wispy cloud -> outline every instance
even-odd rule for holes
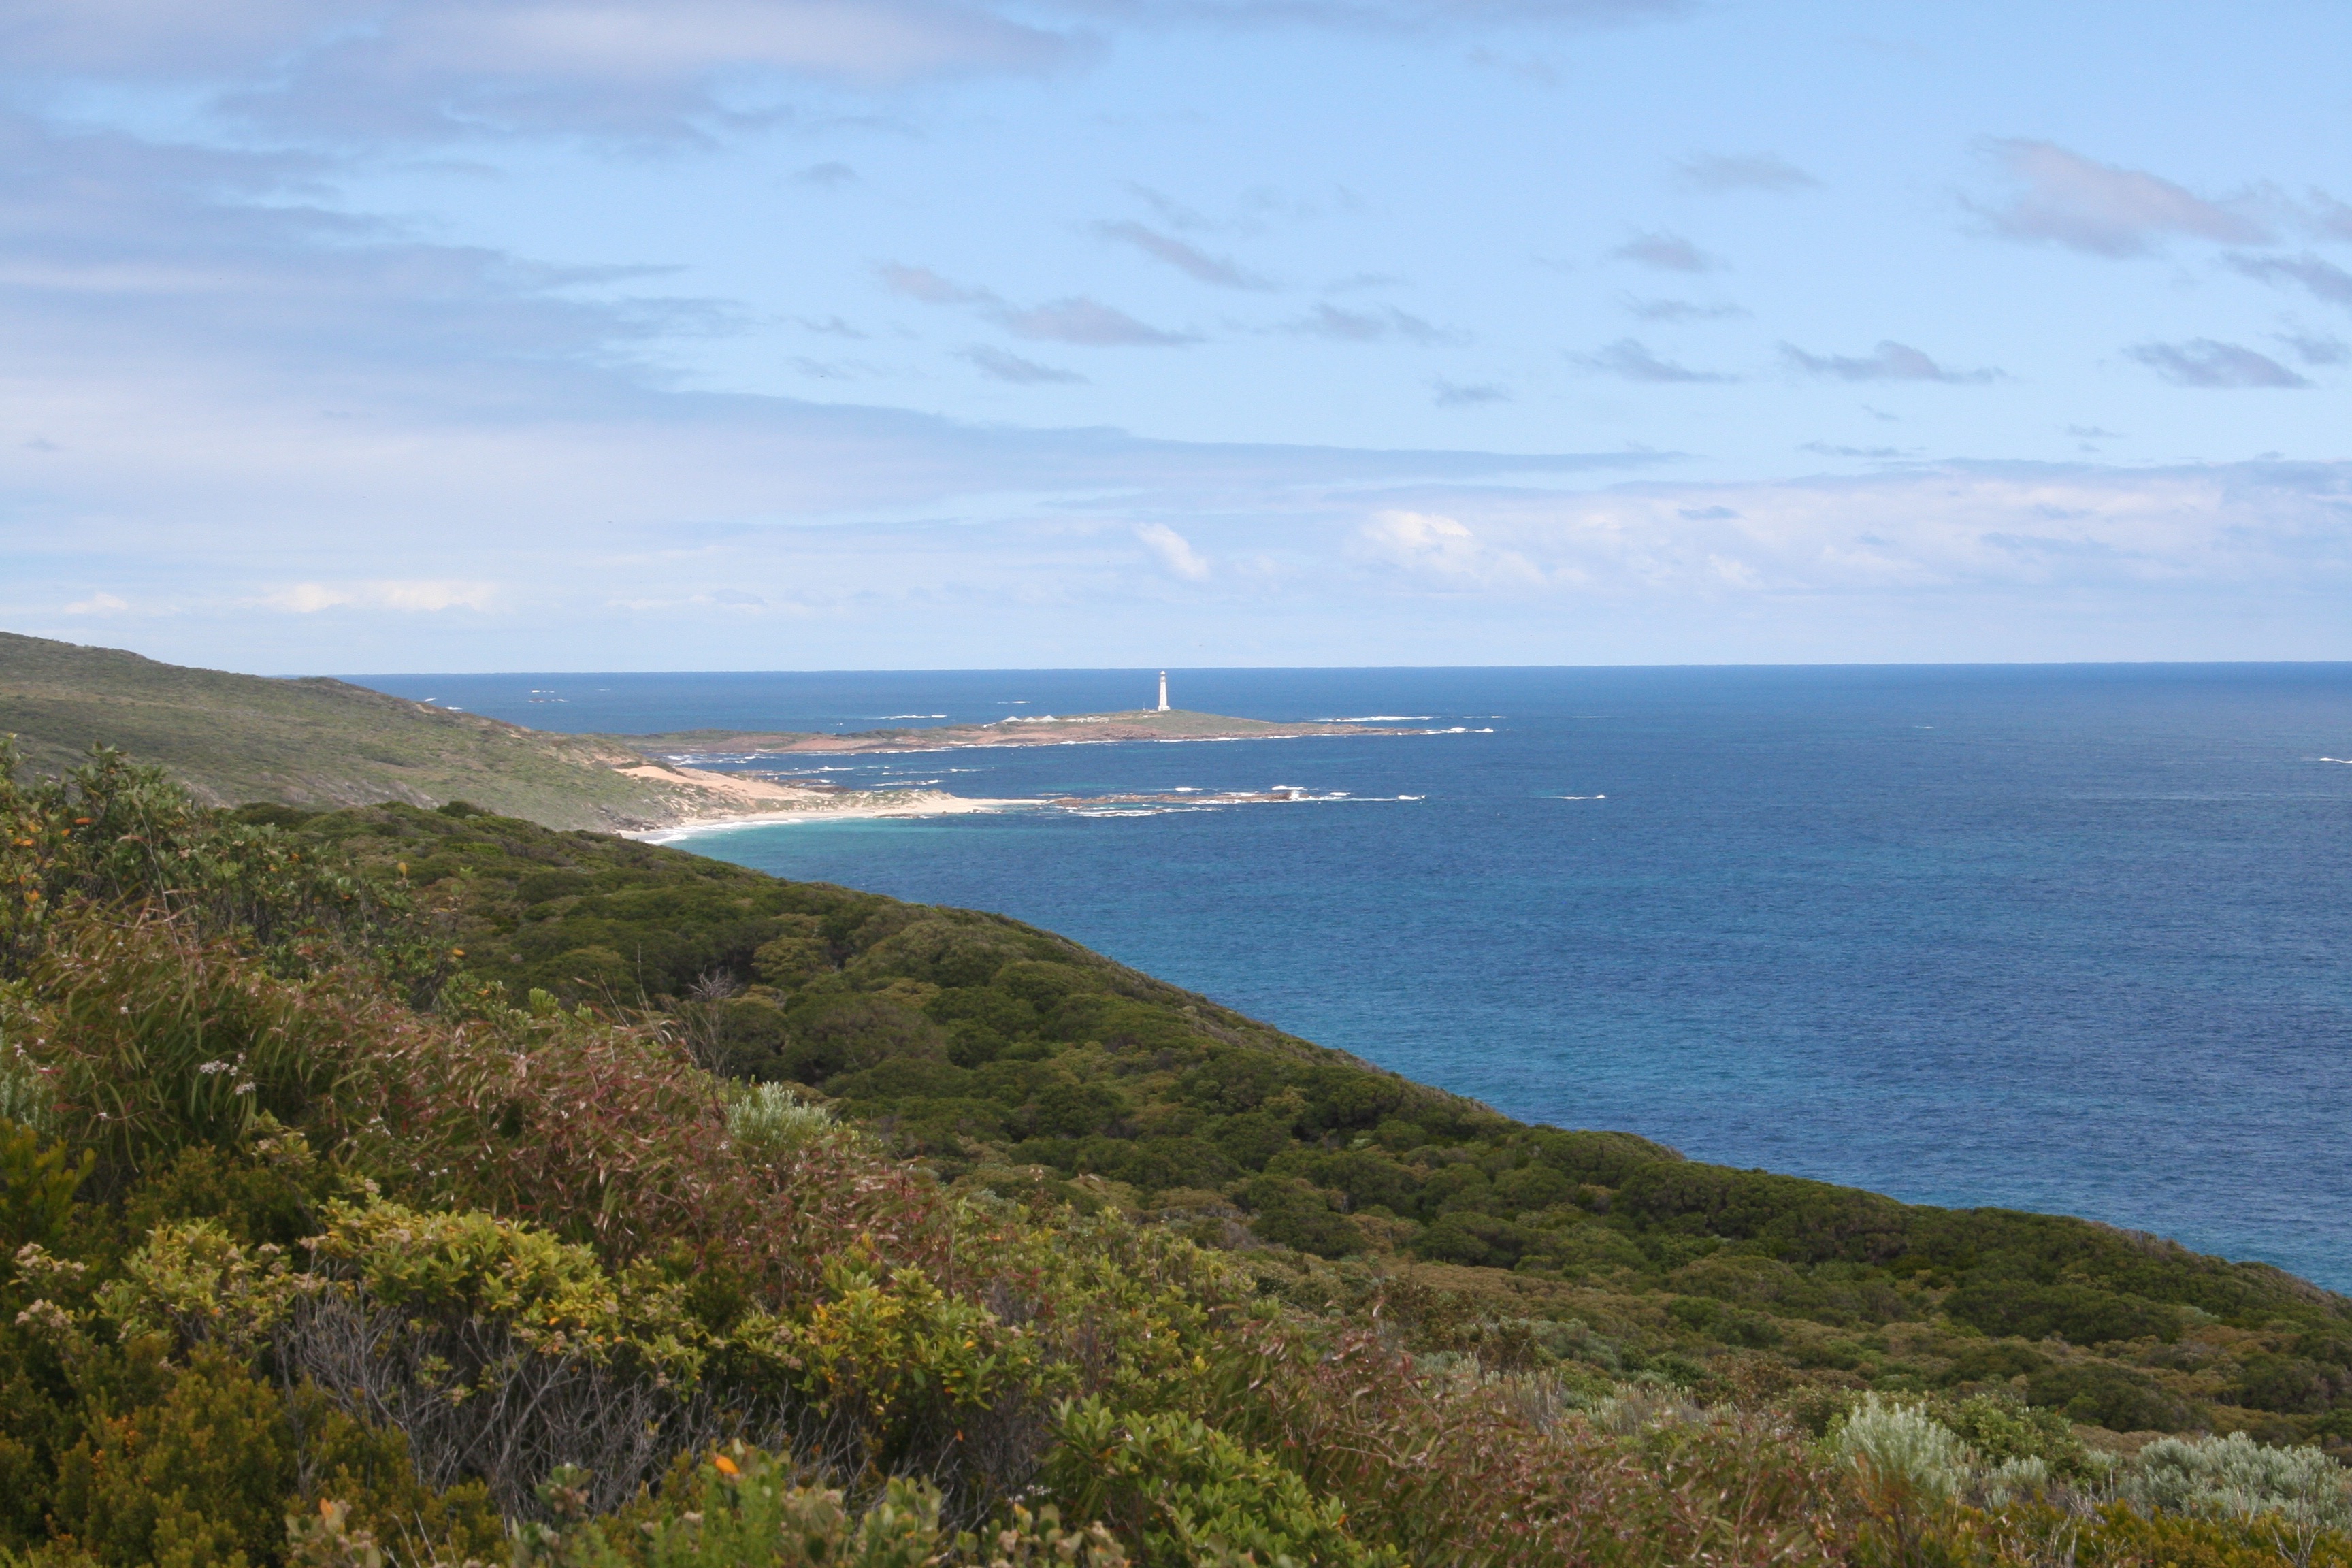
[[[2294,257],[2232,254],[2224,258],[2225,264],[2245,276],[2274,285],[2293,284],[2327,303],[2352,309],[2352,273],[2311,253]]]
[[[881,262],[874,269],[885,287],[894,293],[929,304],[977,306],[984,316],[1017,337],[1093,347],[1125,346],[1181,346],[1202,341],[1199,333],[1172,331],[1153,327],[1118,310],[1086,297],[1072,297],[1028,307],[1013,306],[993,290],[958,284],[929,268]]]
[[[1498,21],[1529,26],[1574,28],[1624,26],[1680,16],[1692,9],[1688,0],[1086,0],[1086,14],[1163,25],[1172,21],[1207,22],[1243,26],[1319,27],[1354,32],[1437,34],[1490,27]]]
[[[1185,242],[1133,221],[1100,223],[1095,231],[1103,237],[1133,247],[1207,285],[1240,290],[1270,290],[1274,286],[1270,281],[1245,269],[1229,258],[1212,256]]]
[[[2203,337],[2176,343],[2148,342],[2125,349],[2126,356],[2143,364],[2166,381],[2185,387],[2224,389],[2260,388],[2305,388],[2312,384],[2308,379],[2259,352],[2236,344]]]
[[[1460,341],[1462,334],[1449,331],[1392,306],[1363,310],[1352,310],[1319,302],[1307,315],[1285,323],[1284,331],[1339,342],[1370,343],[1396,337],[1423,344]]]
[[[2322,190],[2313,189],[2303,213],[2305,226],[2314,233],[2324,237],[2336,239],[2352,239],[2352,205],[2347,205]]]
[[[65,614],[76,616],[109,616],[128,612],[131,607],[128,601],[111,593],[98,590],[82,600],[67,604],[62,607]]]
[[[855,169],[845,162],[828,161],[803,167],[789,177],[792,184],[822,188],[834,188],[856,183],[859,178]]]
[[[820,321],[805,317],[793,317],[795,323],[804,330],[814,333],[841,337],[851,340],[865,341],[870,339],[870,334],[857,329],[835,314]]]
[[[2119,258],[2147,254],[2167,238],[2190,237],[2228,244],[2266,243],[2271,230],[2250,211],[2248,198],[2211,199],[2147,172],[2100,163],[2045,141],[2008,140],[1988,142],[1985,152],[2018,186],[2006,200],[1991,204],[1969,203],[1992,234],[2017,240],[2054,244],[2093,255]]]
[[[1744,156],[1703,154],[1682,161],[1675,168],[1673,183],[1682,189],[1707,195],[1749,190],[1785,195],[1819,187],[1821,181],[1777,155],[1769,153]]]
[[[1592,373],[1613,375],[1628,381],[1655,384],[1729,384],[1740,379],[1731,374],[1698,371],[1662,358],[1641,342],[1629,337],[1612,343],[1593,353],[1570,354],[1570,362]]]
[[[772,120],[778,110],[751,108],[778,86],[821,81],[871,87],[980,72],[1048,73],[1092,58],[1100,45],[1085,32],[1017,22],[983,5],[950,0],[534,0],[493,5],[467,0],[410,0],[391,6],[366,0],[257,0],[225,7],[131,0],[19,0],[10,7],[9,68],[134,83],[175,81],[214,92],[223,81],[250,84],[221,96],[219,107],[247,121],[310,137],[446,141],[531,132],[677,142],[703,137],[711,127]]]
[[[875,273],[890,292],[926,303],[940,305],[995,302],[999,297],[991,290],[957,284],[927,267],[886,262],[875,264]]]
[[[2298,331],[2290,331],[2274,335],[2276,340],[2306,365],[2324,367],[2352,363],[2352,345],[2333,334]]]
[[[1457,384],[1438,377],[1432,383],[1434,405],[1441,407],[1460,408],[1490,405],[1512,401],[1512,395],[1507,388],[1494,383]]]
[[[1716,258],[1705,253],[1685,237],[1667,232],[1643,232],[1608,253],[1612,257],[1656,269],[1696,274],[1717,270],[1722,264]]]
[[[1186,231],[1211,231],[1223,226],[1198,210],[1155,188],[1136,183],[1129,183],[1125,188],[1152,209],[1168,226]]]
[[[1738,305],[1727,303],[1702,304],[1680,300],[1661,298],[1643,299],[1630,295],[1620,296],[1620,302],[1630,313],[1642,321],[1674,323],[1735,319],[1748,316],[1751,313]]]
[[[1199,333],[1171,331],[1150,325],[1114,308],[1085,297],[1073,297],[1024,309],[1003,308],[991,313],[1006,331],[1023,338],[1095,347],[1121,346],[1174,347],[1202,342]]]
[[[1780,347],[1783,359],[1790,367],[1811,375],[1853,382],[1920,382],[1956,384],[1982,384],[2005,378],[2003,371],[1983,368],[1963,372],[1948,369],[1920,350],[1891,340],[1884,340],[1869,356],[1817,355],[1784,342]]]
[[[1006,351],[990,345],[975,345],[961,351],[961,356],[992,379],[1014,384],[1085,384],[1088,378],[1076,373],[1039,363]]]
[[[1910,455],[1903,449],[1890,447],[1861,447],[1835,444],[1817,440],[1802,444],[1798,449],[1822,456],[1847,458],[1885,461],[1901,459]]]

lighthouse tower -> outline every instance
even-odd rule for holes
[[[1167,684],[1167,673],[1163,670],[1160,673],[1158,711],[1170,711]]]

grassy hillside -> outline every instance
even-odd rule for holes
[[[2276,1441],[2352,1438],[2352,1303],[2269,1268],[2201,1257],[2158,1238],[2053,1215],[1916,1206],[1813,1181],[1698,1163],[1630,1133],[1535,1128],[1294,1037],[1013,920],[772,878],[675,850],[480,816],[460,817],[394,807],[278,819],[415,890],[464,954],[466,984],[664,1016],[715,1072],[801,1086],[949,1179],[1023,1190],[1044,1179],[1066,1196],[1160,1217],[1210,1246],[1248,1248],[1271,1279],[1355,1305],[1381,1298],[1418,1346],[1559,1367],[1602,1382],[1640,1371],[1714,1392],[1763,1380],[1785,1390],[2002,1393],[2110,1431],[2246,1430]]]
[[[677,818],[679,791],[614,771],[645,759],[612,742],[535,731],[478,715],[454,712],[331,679],[274,679],[163,664],[134,654],[0,633],[0,734],[14,732],[32,765],[51,772],[79,760],[93,743],[108,743],[169,770],[206,800],[218,804],[263,800],[307,806],[397,800],[428,806],[458,798],[560,827],[627,828],[655,826]]]
[[[2352,1488],[2322,1442],[2342,1432],[2346,1301],[2283,1276],[2049,1215],[1910,1207],[1852,1190],[1696,1163],[1632,1135],[1529,1127],[1275,1031],[1014,921],[773,879],[688,856],[453,807],[205,811],[159,773],[109,758],[64,780],[31,784],[0,764],[0,1568],[459,1568],[502,1560],[524,1568],[2352,1568]]]

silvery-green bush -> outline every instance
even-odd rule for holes
[[[2318,1448],[2265,1447],[2241,1432],[2224,1437],[2164,1438],[2151,1443],[2117,1473],[2118,1494],[2126,1500],[2147,1508],[2220,1518],[2251,1519],[2279,1514],[2296,1524],[2337,1531],[2352,1530],[2352,1497],[2347,1497],[2347,1472]]]
[[[20,1047],[0,1039],[0,1120],[43,1131],[50,1131],[54,1121],[50,1095]],[[0,999],[0,1007],[5,1007],[5,999]]]
[[[1974,1489],[1982,1500],[1997,1508],[2047,1493],[2054,1479],[2049,1462],[2037,1457],[2010,1458],[1976,1473]]]
[[[1956,1500],[1969,1485],[1973,1458],[1964,1440],[1918,1405],[1892,1402],[1870,1394],[1855,1406],[1832,1436],[1832,1447],[1843,1458],[1881,1483],[1898,1483],[1937,1499]]]
[[[769,1155],[786,1152],[821,1135],[835,1123],[825,1109],[802,1101],[784,1085],[764,1082],[749,1086],[730,1100],[726,1110],[729,1135],[735,1143],[757,1154]]]

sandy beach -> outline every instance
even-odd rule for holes
[[[865,818],[906,818],[1034,808],[1045,803],[1032,799],[992,799],[959,796],[931,790],[884,792],[852,792],[825,798],[812,791],[800,793],[817,797],[789,805],[778,805],[766,809],[698,817],[680,824],[624,835],[645,842],[667,843],[713,831],[759,826],[790,825]]]

